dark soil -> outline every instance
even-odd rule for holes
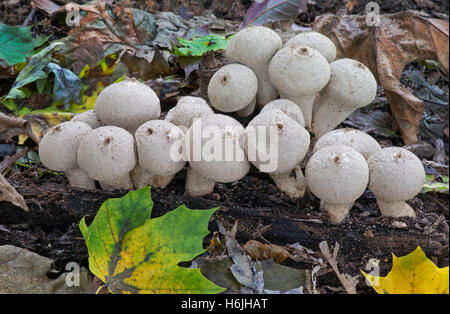
[[[268,177],[253,171],[248,176],[237,182],[230,184],[217,184],[215,193],[202,198],[192,198],[184,194],[184,172],[179,173],[166,189],[152,189],[152,198],[155,202],[152,217],[160,216],[182,204],[194,209],[221,208],[214,215],[209,227],[211,231],[218,231],[216,220],[221,221],[224,226],[229,228],[238,220],[237,240],[242,244],[249,240],[254,239],[264,242],[259,233],[273,244],[284,245],[297,242],[316,251],[320,242],[326,240],[331,247],[336,242],[342,245],[338,259],[340,270],[353,276],[360,274],[359,270],[364,268],[370,258],[380,259],[382,276],[388,272],[391,264],[391,251],[398,256],[406,255],[420,245],[428,255],[441,267],[449,265],[448,220],[448,197],[434,194],[420,195],[409,202],[416,209],[417,219],[390,219],[380,216],[374,195],[368,191],[355,203],[350,214],[341,225],[335,225],[329,222],[326,216],[319,211],[319,200],[311,195],[297,201],[290,200],[278,191]],[[74,261],[87,266],[87,251],[78,226],[80,219],[87,214],[89,224],[102,202],[109,198],[122,196],[127,192],[83,191],[68,187],[66,178],[47,175],[40,179],[33,179],[31,171],[23,176],[13,176],[10,181],[25,199],[32,212],[28,213],[8,203],[0,203],[0,245],[9,244],[26,248],[32,251],[55,260],[55,268],[63,268],[66,263]],[[330,273],[319,278],[320,285],[341,286],[334,274]],[[299,268],[309,267],[309,265],[287,261],[287,265]],[[372,291],[362,281],[358,287],[363,293]],[[404,222],[407,228],[399,228],[392,225],[394,220]]]

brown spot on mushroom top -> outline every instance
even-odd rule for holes
[[[335,164],[339,166],[341,163],[341,158],[339,156],[335,156],[334,161]]]
[[[153,133],[153,131],[150,127],[148,130],[147,128],[147,133],[148,135],[152,135]]]
[[[62,126],[59,125],[55,126],[52,130],[52,134],[56,134],[60,132],[61,131],[61,127]]]
[[[281,130],[284,128],[284,124],[280,122],[278,122],[275,124],[278,129]]]
[[[107,137],[104,141],[104,145],[106,146],[110,144],[112,140],[110,137]]]
[[[223,77],[221,81],[222,84],[224,85],[228,84],[229,78],[229,73],[226,73]]]

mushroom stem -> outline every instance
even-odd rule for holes
[[[130,175],[132,180],[135,187],[135,188],[140,189],[146,186],[151,185],[152,179],[152,175],[138,163],[137,163],[135,167],[131,172]]]
[[[237,112],[238,116],[243,117],[247,117],[251,115],[254,111],[256,106],[256,96],[251,103],[244,108],[238,111]]]
[[[377,203],[382,215],[389,217],[412,217],[414,218],[416,216],[414,211],[412,207],[407,204],[406,202],[402,201],[389,202],[377,199]]]
[[[298,105],[302,112],[305,120],[305,128],[307,129],[311,129],[312,123],[313,107],[315,96],[315,94],[311,95],[301,95],[293,96],[283,95],[282,94],[282,98],[286,98],[289,99]]]
[[[153,187],[164,188],[170,183],[173,178],[174,178],[175,174],[171,174],[173,175],[160,176],[162,175],[152,175],[151,184]]]
[[[197,173],[196,171],[191,168],[189,168],[187,172],[186,182],[185,187],[186,192],[191,196],[196,197],[205,195],[210,194],[214,191],[215,181],[206,178]]]
[[[133,187],[133,183],[132,181],[129,173],[127,173],[121,177],[117,177],[113,180],[105,181],[100,181],[100,186],[101,184],[102,189],[111,191],[114,190],[119,190],[123,189],[125,190],[132,189]]]
[[[336,127],[348,117],[349,117],[356,108],[350,108],[342,106],[337,103],[331,99],[323,98],[318,104],[317,109],[315,109],[313,118],[312,123],[312,128],[314,135],[318,138],[332,130]],[[305,118],[306,121],[306,115]]]
[[[274,181],[276,185],[280,191],[286,193],[290,198],[297,199],[303,197],[305,193],[306,189],[306,181],[301,169],[299,165],[295,169],[295,176],[291,176],[289,173],[283,174],[272,174],[270,175]]]
[[[88,176],[84,171],[79,168],[75,168],[67,171],[65,173],[68,179],[71,186],[79,188],[92,190],[95,189],[95,181]]]
[[[277,99],[278,92],[271,82],[269,76],[267,66],[260,70],[253,69],[258,79],[258,88],[256,98],[256,104],[258,108],[261,108],[271,101]]]
[[[350,210],[353,205],[353,203],[347,204],[333,204],[326,202],[322,200],[320,203],[320,209],[326,212],[330,219],[335,223],[341,223],[345,218],[348,214]]]

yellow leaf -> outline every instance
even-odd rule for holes
[[[403,257],[396,257],[393,253],[393,265],[391,270],[386,277],[380,277],[366,274],[365,272],[361,271],[367,280],[378,294],[449,294],[449,267],[439,268],[430,260],[427,257],[419,245],[415,251]]]

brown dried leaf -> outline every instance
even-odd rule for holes
[[[51,15],[58,11],[60,7],[60,6],[54,3],[53,1],[49,0],[32,0],[32,6],[40,9]]]
[[[408,11],[391,14],[379,15],[379,24],[368,27],[365,15],[345,15],[342,10],[335,14],[325,14],[318,17],[313,25],[313,29],[326,35],[335,43],[340,57],[346,57],[356,59],[369,67],[379,82],[383,87],[405,144],[412,144],[417,142],[417,131],[420,120],[424,112],[424,103],[413,95],[399,80],[406,65],[418,59],[431,59],[439,61],[447,73],[449,69],[449,43],[448,21],[424,17],[416,12]]]
[[[0,142],[6,142],[11,138],[18,135],[25,135],[31,138],[34,142],[39,143],[39,139],[33,131],[33,126],[28,120],[8,116],[0,112]]]
[[[248,254],[252,257],[253,260],[262,260],[273,259],[277,263],[281,263],[286,260],[289,256],[288,251],[284,248],[276,245],[270,244],[264,244],[258,241],[253,240],[249,240],[244,246],[244,248]]]
[[[14,188],[3,176],[4,175],[0,174],[0,202],[4,201],[9,202],[23,209],[28,212],[30,211],[23,198]]]

